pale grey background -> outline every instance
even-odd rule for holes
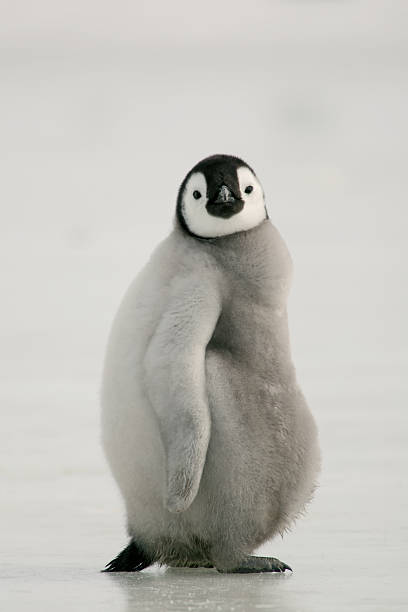
[[[0,26],[1,285],[1,457],[2,493],[0,602],[5,610],[182,610],[377,611],[404,610],[407,602],[407,373],[407,243],[407,1],[273,1],[141,2],[76,0],[2,1]],[[262,549],[295,567],[293,576],[221,576],[210,570],[150,570],[139,575],[112,577],[97,572],[126,543],[122,505],[99,448],[98,393],[102,360],[109,327],[121,296],[158,241],[170,231],[178,186],[187,170],[199,159],[218,151],[243,156],[256,170],[266,190],[270,217],[286,238],[296,266],[289,307],[293,351],[300,380],[320,427],[324,464],[320,488],[306,518],[284,540],[270,543]]]

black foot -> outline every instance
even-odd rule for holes
[[[264,557],[248,556],[239,566],[231,569],[221,569],[217,568],[220,573],[251,573],[274,572],[278,572],[282,573],[286,570],[293,571],[288,565],[280,561],[279,559],[271,557]]]
[[[108,563],[102,572],[129,572],[140,571],[154,563],[145,554],[142,549],[137,546],[132,540],[127,547],[114,559]]]

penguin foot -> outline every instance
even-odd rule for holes
[[[147,557],[141,548],[132,540],[127,547],[122,551],[121,551],[117,557],[108,563],[102,572],[132,572],[139,571],[151,565],[153,561]]]
[[[251,573],[274,572],[284,573],[287,570],[293,571],[292,568],[285,563],[276,558],[270,557],[263,557],[249,556],[238,566],[231,569],[226,569],[216,568],[221,573]]]

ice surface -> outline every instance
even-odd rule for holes
[[[306,517],[299,521],[295,530],[263,547],[262,552],[279,557],[294,567],[293,575],[228,576],[217,574],[216,570],[149,569],[138,575],[107,575],[98,572],[126,543],[120,500],[106,470],[96,439],[97,419],[94,385],[36,385],[13,386],[2,400],[2,405],[9,407],[1,451],[3,524],[0,608],[6,610],[69,610],[258,610],[316,611],[321,610],[406,610],[405,580],[407,531],[406,527],[407,497],[403,488],[407,463],[405,407],[403,403],[403,390],[376,372],[381,383],[364,390],[356,383],[351,390],[334,379],[332,389],[319,392],[319,383],[310,384],[309,398],[319,422],[324,456],[324,470],[319,489]]]
[[[264,2],[255,11],[245,2],[209,3],[187,27],[186,3],[178,2],[161,17],[159,3],[104,3],[98,18],[99,4],[84,0],[79,11],[42,0],[26,10],[8,7],[9,19],[1,20],[1,183],[0,270],[2,289],[0,332],[2,418],[0,448],[1,492],[0,609],[9,612],[24,610],[83,611],[180,610],[316,612],[389,612],[407,610],[407,366],[406,199],[407,121],[406,2]],[[135,575],[109,575],[98,572],[126,543],[122,504],[100,450],[98,392],[102,357],[111,320],[126,286],[170,227],[178,184],[187,170],[200,158],[217,151],[242,155],[256,169],[267,193],[269,214],[286,238],[294,259],[295,275],[289,307],[293,351],[300,381],[318,422],[323,454],[323,471],[319,488],[306,516],[283,538],[266,544],[259,552],[275,555],[293,567],[293,575],[219,575],[213,570],[167,570],[155,567]]]

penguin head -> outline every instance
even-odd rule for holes
[[[214,238],[248,230],[258,225],[268,217],[266,209],[263,190],[253,170],[242,160],[236,157],[227,155],[213,155],[202,160],[190,170],[181,185],[178,195],[176,214],[179,222],[183,229],[192,235],[201,238]]]

